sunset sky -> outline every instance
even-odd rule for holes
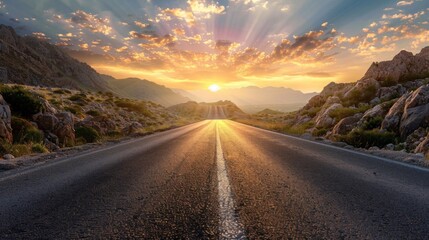
[[[294,88],[305,92],[320,91],[329,81],[349,82],[358,80],[373,61],[388,60],[403,48],[416,53],[423,47],[429,45],[429,0],[325,0],[321,1],[307,0],[228,0],[213,1],[197,0],[168,1],[164,0],[39,0],[35,1],[21,0],[0,0],[0,23],[12,26],[22,35],[33,35],[69,49],[79,59],[88,63],[98,71],[121,78],[136,77],[150,80],[170,87],[190,90],[205,89],[210,85],[217,84],[222,88],[252,86],[280,86]]]

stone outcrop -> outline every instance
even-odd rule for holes
[[[0,96],[0,139],[4,140],[10,143],[14,140],[13,139],[11,124],[11,117],[12,117],[10,108],[6,101],[5,101],[1,95]]]
[[[330,116],[332,112],[339,108],[340,108],[344,107],[342,105],[338,103],[335,103],[331,105],[321,110],[321,111],[318,115],[315,120],[315,124],[316,128],[327,128],[331,127],[335,124],[336,120]]]
[[[409,78],[423,78],[429,76],[429,47],[425,47],[419,54],[414,55],[410,52],[402,51],[392,59],[394,60],[377,63],[373,63],[363,78],[373,78],[379,81],[385,81],[398,82],[403,81]]]
[[[341,120],[334,126],[331,134],[332,136],[339,135],[345,135],[355,128],[360,120],[362,116],[362,114],[358,114],[350,117],[347,117]]]

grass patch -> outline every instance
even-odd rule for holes
[[[346,143],[355,147],[362,148],[368,148],[374,146],[381,148],[385,146],[390,143],[396,143],[397,139],[395,134],[391,132],[383,132],[377,129],[371,130],[356,129],[352,131],[348,134],[344,136],[339,136],[338,139],[340,141],[346,142]]]
[[[13,130],[12,129],[14,143],[41,143],[43,140],[43,136],[44,138],[43,132],[41,131],[33,125],[28,121],[24,119],[16,117],[12,117],[11,126]]]
[[[91,143],[99,141],[101,138],[99,134],[94,128],[86,126],[80,126],[82,127],[77,127],[75,130],[76,138],[84,140],[84,143]]]
[[[4,85],[0,87],[0,92],[3,97],[10,106],[13,115],[23,117],[29,119],[35,114],[42,110],[42,104],[38,96],[28,91],[20,86],[13,86],[11,87]]]

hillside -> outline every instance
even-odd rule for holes
[[[134,79],[130,79],[118,80],[112,77],[99,74],[92,67],[73,58],[62,48],[51,44],[47,41],[42,40],[29,36],[22,37],[16,34],[13,28],[4,25],[0,25],[0,83],[10,83],[34,86],[69,88],[67,89],[107,92],[112,92],[121,97],[152,101],[167,106],[185,102],[190,100],[182,96],[165,87],[146,80]]]
[[[11,154],[16,157],[32,153],[56,151],[63,147],[70,147],[87,143],[99,142],[118,139],[135,135],[145,134],[187,123],[187,119],[181,117],[169,111],[161,105],[150,102],[117,97],[110,93],[88,92],[58,88],[48,88],[17,85],[8,85],[0,84],[0,95],[1,114],[0,123],[0,155]]]
[[[228,118],[228,119],[245,117],[246,115],[239,107],[230,101],[220,101],[212,103],[199,103],[191,101],[189,102],[180,104],[169,107],[168,110],[181,116],[196,119],[206,119],[222,117]]]
[[[281,119],[277,119],[277,128],[283,131],[302,134],[307,133],[334,141],[340,141],[356,147],[365,148],[375,147],[393,150],[403,150],[408,152],[429,154],[429,47],[425,47],[420,53],[414,55],[410,52],[402,51],[390,61],[373,63],[363,78],[354,83],[341,84],[331,83],[325,87],[321,93],[315,96],[300,110],[293,114],[288,114]]]
[[[190,101],[190,99],[174,92],[174,91],[166,87],[147,80],[138,79],[136,78],[118,79],[105,75],[103,76],[112,92],[113,92],[120,96],[130,98],[156,102],[164,106],[169,106]]]

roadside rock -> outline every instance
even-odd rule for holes
[[[422,86],[416,90],[406,99],[404,107],[404,112],[401,118],[400,127],[400,131],[401,137],[405,137],[420,127],[425,127],[429,125],[429,85],[424,85],[426,86]]]
[[[0,139],[2,139],[10,143],[12,143],[13,139],[13,137],[11,125],[11,117],[12,119],[11,111],[9,106],[2,96],[0,94]]]
[[[57,117],[51,113],[40,113],[33,116],[33,120],[37,123],[38,128],[44,131],[52,131],[59,121]]]
[[[338,103],[334,103],[334,104],[326,108],[321,110],[321,114],[320,114],[316,117],[315,124],[316,128],[327,128],[332,127],[335,123],[336,120],[334,118],[330,117],[330,114],[335,110],[343,107],[342,105]]]
[[[399,127],[402,115],[403,115],[405,105],[407,98],[412,94],[408,93],[407,93],[397,100],[393,106],[392,106],[382,122],[382,127],[380,128],[391,131],[398,132]]]
[[[16,158],[11,154],[6,154],[2,156],[4,157],[3,158],[7,160],[10,160]]]
[[[348,133],[354,128],[358,125],[357,124],[361,118],[362,116],[362,114],[356,114],[356,115],[348,117],[345,118],[339,121],[334,127],[331,134],[333,135],[331,136],[340,135],[344,135]]]
[[[73,146],[75,142],[75,132],[74,125],[73,116],[71,113],[67,112],[62,112],[56,115],[59,121],[58,122],[55,126],[53,132],[58,138],[60,147],[71,146]]]
[[[125,127],[122,131],[125,135],[131,135],[136,133],[141,129],[144,127],[139,123],[138,122],[134,122],[129,125],[130,126]]]

